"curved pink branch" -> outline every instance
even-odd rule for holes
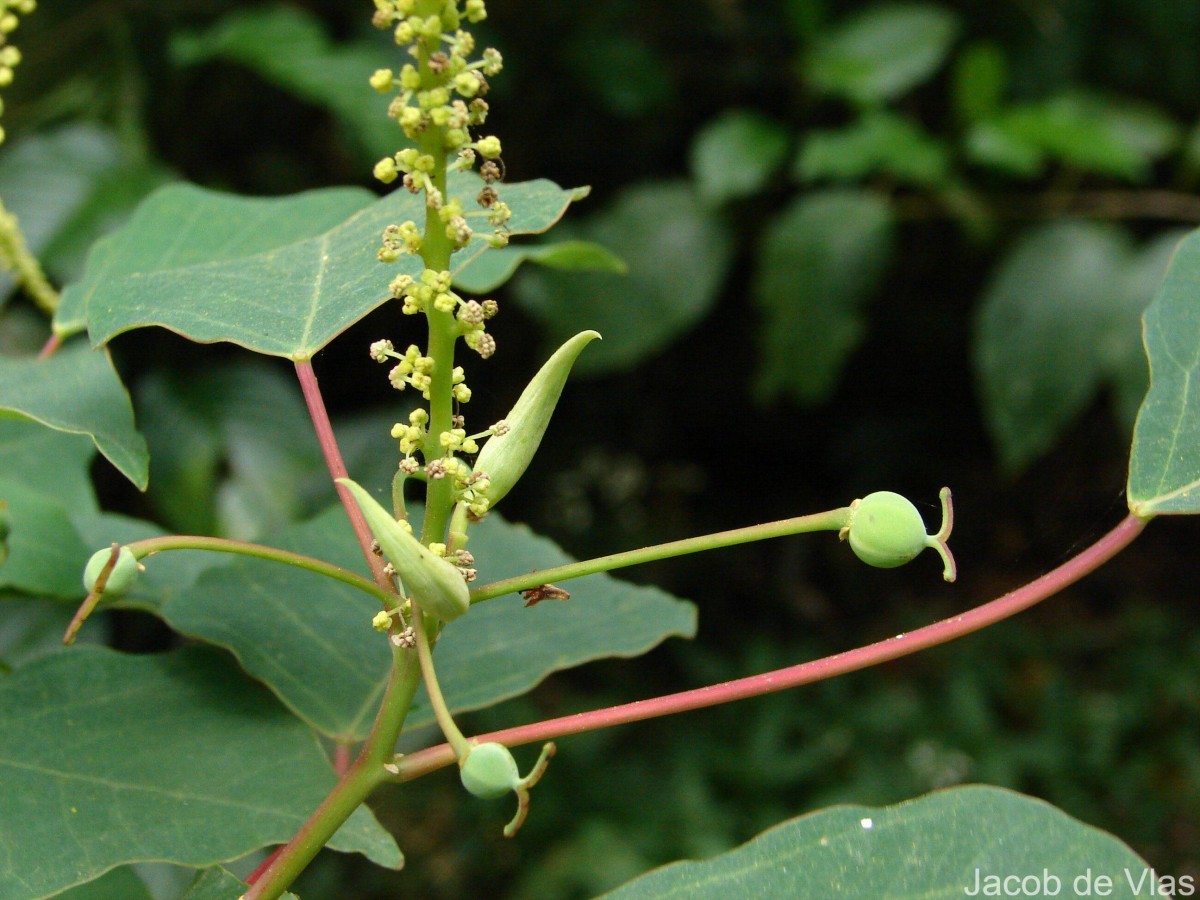
[[[804,685],[886,662],[959,638],[1017,614],[1060,591],[1096,569],[1130,544],[1144,528],[1147,521],[1129,515],[1105,536],[1073,558],[1039,578],[986,604],[914,631],[831,656],[785,668],[709,686],[612,707],[544,721],[477,736],[479,742],[495,741],[510,746],[517,746],[716,705]],[[438,745],[398,759],[399,780],[410,780],[455,762],[455,757],[448,745]]]

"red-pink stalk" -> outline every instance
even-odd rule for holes
[[[964,636],[1014,615],[1055,594],[1090,573],[1128,546],[1143,531],[1146,521],[1130,515],[1105,536],[1073,558],[1039,578],[986,604],[936,623],[859,648],[782,669],[691,690],[521,726],[478,736],[478,742],[496,741],[509,746],[517,746],[721,704],[812,683],[889,661]],[[443,744],[404,756],[398,762],[401,780],[410,780],[455,762],[456,757],[449,745]]]
[[[334,434],[311,362],[307,360],[295,361],[295,368],[320,447],[336,489],[375,581],[381,587],[390,591],[394,590],[391,579],[385,574],[383,559],[371,551],[373,536],[357,503],[348,489],[340,484],[336,483],[336,479],[349,477]]]

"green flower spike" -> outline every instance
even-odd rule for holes
[[[351,491],[385,556],[392,564],[405,587],[424,611],[443,621],[451,621],[466,612],[470,604],[468,588],[462,575],[454,565],[434,554],[410,533],[364,489],[352,480],[343,478],[336,480]]]
[[[587,344],[601,337],[598,332],[589,330],[577,334],[562,345],[547,361],[526,387],[505,420],[509,429],[503,434],[496,434],[487,441],[476,460],[474,471],[486,473],[490,483],[486,496],[491,507],[495,506],[517,482],[531,461],[540,444],[574,362]]]
[[[920,514],[911,502],[899,494],[888,491],[875,492],[850,504],[850,521],[838,534],[842,540],[848,539],[853,551],[864,562],[875,567],[890,568],[900,566],[910,561],[926,548],[936,549],[944,563],[943,577],[948,583],[956,579],[956,564],[947,543],[953,527],[953,510],[950,488],[943,487],[940,493],[942,508],[942,525],[936,534],[927,534]]]
[[[512,754],[503,744],[491,742],[472,745],[470,751],[459,761],[461,782],[470,793],[482,799],[496,799],[511,791],[516,793],[518,800],[518,808],[514,817],[504,829],[504,835],[511,838],[516,834],[527,816],[530,802],[529,792],[542,777],[556,748],[552,742],[544,745],[541,755],[528,775],[521,777]]]

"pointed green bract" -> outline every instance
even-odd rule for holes
[[[1144,318],[1144,339],[1151,370],[1151,384],[1138,415],[1134,433],[1127,492],[1130,511],[1141,517],[1170,513],[1189,514],[1200,512],[1200,406],[1196,401],[1195,386],[1200,380],[1200,230],[1193,232],[1179,244],[1163,282]]]
[[[363,513],[386,558],[392,563],[405,588],[423,611],[445,621],[453,620],[466,612],[470,605],[469,593],[463,574],[447,560],[436,555],[415,537],[361,487],[350,479],[342,478],[337,481],[350,490]]]
[[[486,495],[491,505],[498,503],[516,483],[529,465],[541,442],[575,360],[590,341],[601,338],[596,331],[584,331],[569,340],[553,354],[529,383],[505,419],[509,429],[506,433],[490,437],[477,458],[475,470],[486,474],[490,484]]]

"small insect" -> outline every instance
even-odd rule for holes
[[[570,593],[551,584],[544,584],[521,592],[526,608],[533,606],[545,600],[566,600],[570,599]]]

